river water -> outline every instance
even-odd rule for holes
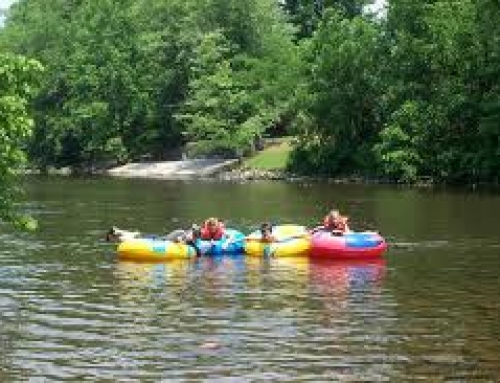
[[[236,183],[111,179],[33,178],[27,178],[24,208],[39,220],[40,230],[33,234],[17,233],[0,226],[0,381],[161,381],[256,382],[463,381],[492,382],[500,380],[500,197],[498,193],[402,188],[396,187],[272,182]],[[349,216],[353,229],[378,229],[391,245],[383,260],[376,262],[313,262],[306,259],[248,259],[243,256],[212,258],[150,265],[121,262],[115,258],[115,246],[103,241],[105,231],[112,225],[154,233],[169,231],[213,215],[223,218],[228,226],[250,232],[262,221],[314,225],[333,205]]]

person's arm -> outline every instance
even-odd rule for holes
[[[344,233],[350,232],[351,230],[349,226],[349,217],[345,216],[343,217]]]
[[[275,243],[273,242],[278,242],[280,241],[278,237],[273,234],[271,234],[270,238],[270,242]]]
[[[310,233],[313,234],[321,230],[325,230],[325,226],[324,225],[320,225],[310,230]]]
[[[231,244],[234,240],[234,233],[232,234],[226,233],[228,232],[224,230],[223,236],[226,240],[223,242],[222,247],[223,250],[226,250],[230,243]]]
[[[227,239],[228,242],[232,242],[233,241],[235,237],[235,233],[230,234],[226,232],[225,231],[224,235]]]

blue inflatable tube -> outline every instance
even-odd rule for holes
[[[213,241],[205,240],[198,239],[196,243],[198,247],[203,255],[210,255],[233,254],[240,254],[244,252],[245,236],[242,232],[234,229],[225,229],[225,234],[222,239]]]

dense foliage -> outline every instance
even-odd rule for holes
[[[305,74],[306,89],[298,96],[299,108],[303,114],[299,127],[301,144],[295,152],[294,163],[297,170],[307,172],[312,168],[323,174],[333,174],[350,173],[359,169],[368,169],[373,160],[371,149],[377,136],[379,122],[377,118],[377,103],[380,93],[380,78],[377,74],[379,52],[377,27],[359,16],[352,19],[343,18],[341,14],[335,11],[325,13],[322,25],[314,36],[303,49],[303,61],[307,63]]]
[[[282,128],[298,137],[289,168],[298,172],[329,175],[358,174],[412,182],[423,176],[450,182],[500,181],[500,6],[495,0],[390,0],[386,14],[378,18],[365,12],[365,0],[147,0],[78,0],[20,0],[9,10],[5,28],[0,33],[0,45],[5,49],[39,60],[47,68],[34,104],[35,128],[29,147],[31,161],[38,167],[63,166],[86,169],[145,156],[163,158],[192,140],[196,153],[245,154],[263,133]]]
[[[382,76],[386,84],[381,106],[385,114],[379,143],[375,148],[384,172],[394,177],[412,180],[417,176],[428,176],[454,182],[499,181],[500,165],[500,9],[498,2],[487,0],[480,2],[472,0],[450,1],[425,1],[393,0],[389,9],[384,38],[387,49],[385,69]]]
[[[253,139],[279,118],[287,104],[292,82],[296,48],[292,41],[293,32],[274,0],[223,0],[122,1],[114,0],[69,2],[65,1],[21,0],[12,7],[3,37],[4,45],[11,50],[39,59],[47,68],[41,92],[35,101],[36,117],[35,134],[30,149],[32,159],[41,168],[51,165],[88,169],[100,164],[124,161],[146,155],[161,158],[187,140],[197,140],[205,150],[215,146],[234,152],[251,145]]]
[[[14,207],[14,203],[21,192],[16,183],[16,171],[20,169],[26,160],[23,150],[28,142],[33,122],[27,113],[28,99],[36,83],[35,78],[42,68],[38,62],[21,57],[17,57],[7,54],[0,54],[0,221],[8,221],[26,227],[34,226],[35,222],[27,216],[22,216]]]

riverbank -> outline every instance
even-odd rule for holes
[[[370,178],[354,175],[350,176],[336,177],[312,176],[307,176],[295,174],[282,169],[278,170],[267,170],[241,167],[232,170],[219,173],[216,178],[223,181],[240,182],[263,181],[276,181],[299,182],[323,182],[335,184],[389,184],[392,183],[386,180]],[[432,186],[432,183],[427,183],[422,181],[420,186]]]
[[[323,182],[335,184],[393,184],[403,185],[403,183],[392,180],[355,175],[348,175],[333,177],[315,175],[309,176],[295,174],[286,170],[292,148],[292,138],[286,137],[278,139],[268,140],[264,142],[263,148],[247,159],[191,159],[172,161],[156,161],[135,162],[109,168],[91,169],[84,173],[130,178],[146,178],[170,180],[189,180],[193,179],[206,180],[216,180],[234,182],[269,181],[308,182]],[[429,177],[424,177],[410,185],[420,187],[432,187],[438,184]],[[73,174],[69,168],[52,170],[49,174]]]
[[[223,160],[219,159],[201,159],[197,160],[129,163],[125,165],[104,169],[100,168],[77,173],[68,168],[50,168],[45,172],[29,169],[22,170],[19,174],[30,175],[38,175],[42,174],[49,175],[70,176],[74,175],[103,176],[130,178],[145,178],[165,180],[211,180],[240,183],[244,182],[263,181],[309,182],[317,182],[333,184],[339,184],[390,185],[395,185],[422,188],[427,188],[447,186],[454,187],[436,181],[429,177],[422,177],[414,183],[406,183],[393,180],[355,175],[348,175],[333,177],[314,175],[309,176],[296,174],[283,169],[265,169],[249,167],[245,163],[238,159]],[[496,184],[477,184],[453,185],[472,190],[485,189],[498,191],[500,186]]]
[[[109,169],[103,173],[112,176],[140,178],[180,179],[212,178],[223,172],[230,171],[239,165],[240,161],[237,159],[192,159],[188,160],[131,163]]]
[[[82,174],[129,178],[144,178],[168,180],[215,180],[233,182],[272,181],[303,182],[325,182],[335,184],[394,184],[398,182],[381,179],[364,177],[356,175],[337,177],[313,176],[298,175],[284,169],[267,169],[250,167],[239,159],[197,159],[194,160],[151,162],[141,162],[131,163],[106,169],[90,170],[83,172],[75,172],[68,168],[55,169],[50,167],[45,174],[68,176]],[[430,179],[425,178],[412,185],[415,186],[430,187],[436,184]],[[40,171],[25,169],[22,174],[40,174]]]
[[[131,163],[105,170],[102,174],[116,177],[137,178],[147,178],[171,180],[188,179],[210,179],[234,182],[265,181],[287,181],[291,182],[300,181],[321,181],[342,184],[368,184],[383,183],[379,180],[372,180],[361,177],[354,176],[350,177],[330,178],[315,176],[304,176],[295,174],[287,171],[283,168],[279,169],[266,169],[249,167],[237,159],[199,159],[195,160],[171,161],[157,162]]]
[[[244,159],[190,159],[174,161],[152,162],[136,162],[114,167],[104,171],[105,175],[125,177],[173,179],[205,179],[209,178],[232,181],[267,180],[284,180],[298,178],[285,171],[287,162],[291,151],[291,138],[285,137],[278,139],[270,139],[263,142],[263,147],[254,156]]]

